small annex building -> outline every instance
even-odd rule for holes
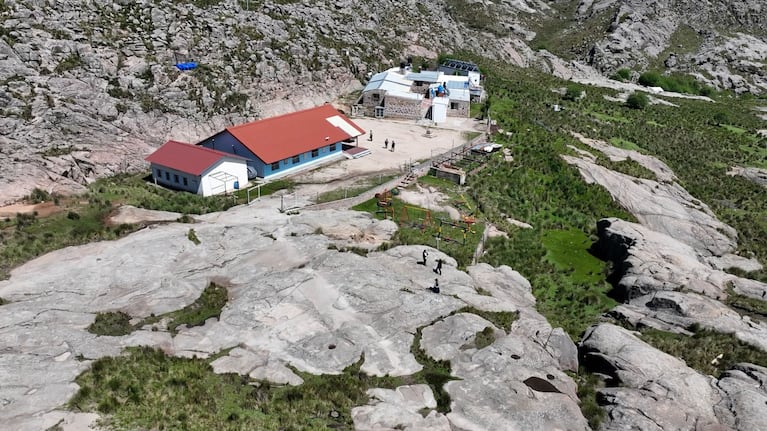
[[[355,143],[359,136],[364,135],[365,131],[328,103],[317,107],[230,127],[202,141],[198,145],[207,148],[232,154],[247,159],[248,178],[275,178],[299,171],[317,164],[344,157],[343,150],[344,143]]]
[[[170,140],[144,159],[150,162],[153,179],[155,183],[169,188],[186,191],[206,196],[230,192],[246,185],[248,181],[246,159],[238,156],[186,143]]]

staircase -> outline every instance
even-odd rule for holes
[[[402,178],[398,186],[400,188],[405,188],[417,180],[418,176],[414,171],[410,171]]]

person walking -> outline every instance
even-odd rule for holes
[[[388,149],[388,145],[389,143],[388,138],[386,138],[384,143],[385,145],[385,149]]]
[[[440,258],[436,260],[437,264],[433,271],[438,274],[441,275],[442,275],[442,270],[443,260]]]
[[[373,139],[373,137],[372,128],[369,132],[369,136],[368,141],[372,141]]]
[[[391,145],[391,150],[389,151],[394,152],[395,148],[395,141],[392,140]]]
[[[427,250],[424,249],[422,253],[422,263],[425,267],[427,261],[427,257],[428,255]]]

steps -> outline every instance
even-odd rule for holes
[[[417,174],[412,171],[411,170],[408,174],[403,177],[398,186],[400,188],[405,188],[417,180]]]

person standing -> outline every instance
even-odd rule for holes
[[[422,261],[424,266],[426,265],[428,253],[427,254],[427,250],[424,249],[422,253]]]
[[[372,141],[373,139],[372,128],[369,132],[369,136],[368,141]]]
[[[388,149],[388,142],[389,144],[388,138],[386,138],[384,143],[385,145],[385,149]]]
[[[395,148],[395,141],[392,140],[391,145],[391,149],[390,151],[394,152]]]

